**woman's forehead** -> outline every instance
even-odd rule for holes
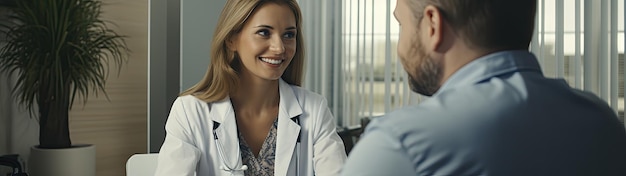
[[[251,26],[255,27],[260,26],[269,26],[275,28],[284,28],[284,29],[292,27],[297,27],[295,15],[293,11],[289,6],[285,4],[270,3],[266,3],[254,9],[255,10],[246,21],[244,26]]]

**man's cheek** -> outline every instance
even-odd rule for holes
[[[396,52],[397,50],[397,54],[401,59],[404,55],[404,51],[405,51],[403,43],[403,40],[400,38],[398,41],[397,47]]]

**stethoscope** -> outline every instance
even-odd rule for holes
[[[216,129],[220,126],[220,122],[213,121],[213,130],[214,140],[216,144],[218,152],[218,154],[222,162],[222,164],[220,168],[221,169],[225,171],[233,173],[238,171],[242,172],[248,169],[248,165],[242,165],[239,169],[235,167],[240,164],[242,161],[241,162],[241,157],[237,157],[237,162],[234,167],[228,164],[230,163],[224,155],[222,143],[218,140],[218,136],[216,132]],[[295,148],[296,150],[296,172],[298,176],[300,172],[299,169],[299,156],[301,147],[300,142],[301,144],[301,129],[298,135]],[[294,122],[300,126],[299,114],[298,116],[291,118]],[[237,147],[238,151],[237,153],[241,154],[241,150],[240,147]]]
[[[220,123],[215,121],[213,121],[213,128],[214,140],[216,144],[219,156],[222,161],[222,166],[221,164],[220,169],[227,171],[232,173],[238,171],[244,171],[248,169],[247,165],[242,165],[242,167],[238,168],[229,165],[230,162],[226,160],[228,158],[224,157],[223,150],[223,146],[219,140],[217,135],[216,130],[220,125]],[[241,164],[241,157],[237,157],[237,162],[235,166],[239,165],[240,162]],[[238,151],[237,153],[241,154],[240,147],[237,147]]]

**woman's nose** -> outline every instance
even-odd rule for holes
[[[285,52],[285,49],[284,44],[281,38],[279,37],[275,37],[271,40],[270,51],[271,51],[275,54],[281,54]]]

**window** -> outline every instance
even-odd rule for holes
[[[546,76],[564,78],[573,87],[593,92],[607,102],[620,115],[620,120],[624,120],[624,64],[623,60],[624,52],[624,1],[610,0],[599,1],[587,0],[576,0],[572,1],[558,0],[539,0],[538,3],[535,35],[531,44],[531,51],[537,55]]]
[[[358,125],[361,118],[381,116],[388,112],[406,105],[416,104],[427,98],[411,92],[408,87],[406,73],[398,61],[396,51],[399,30],[398,25],[392,14],[397,0],[321,0],[319,1],[300,1],[304,14],[308,58],[307,75],[305,87],[326,96],[332,111],[337,118],[339,126],[351,126]],[[595,93],[608,103],[619,115],[622,122],[624,117],[624,58],[624,1],[610,0],[597,1],[593,0],[538,0],[537,17],[534,36],[530,49],[538,58],[546,77],[564,78],[571,86]]]
[[[348,0],[344,2],[343,13],[344,21],[342,37],[343,60],[342,64],[344,73],[344,107],[343,112],[339,112],[346,126],[358,125],[360,118],[380,116],[392,110],[402,106],[419,102],[422,97],[410,91],[407,83],[407,76],[397,57],[396,50],[399,32],[398,22],[393,17],[393,11],[395,7],[396,0],[385,1],[375,0]]]

